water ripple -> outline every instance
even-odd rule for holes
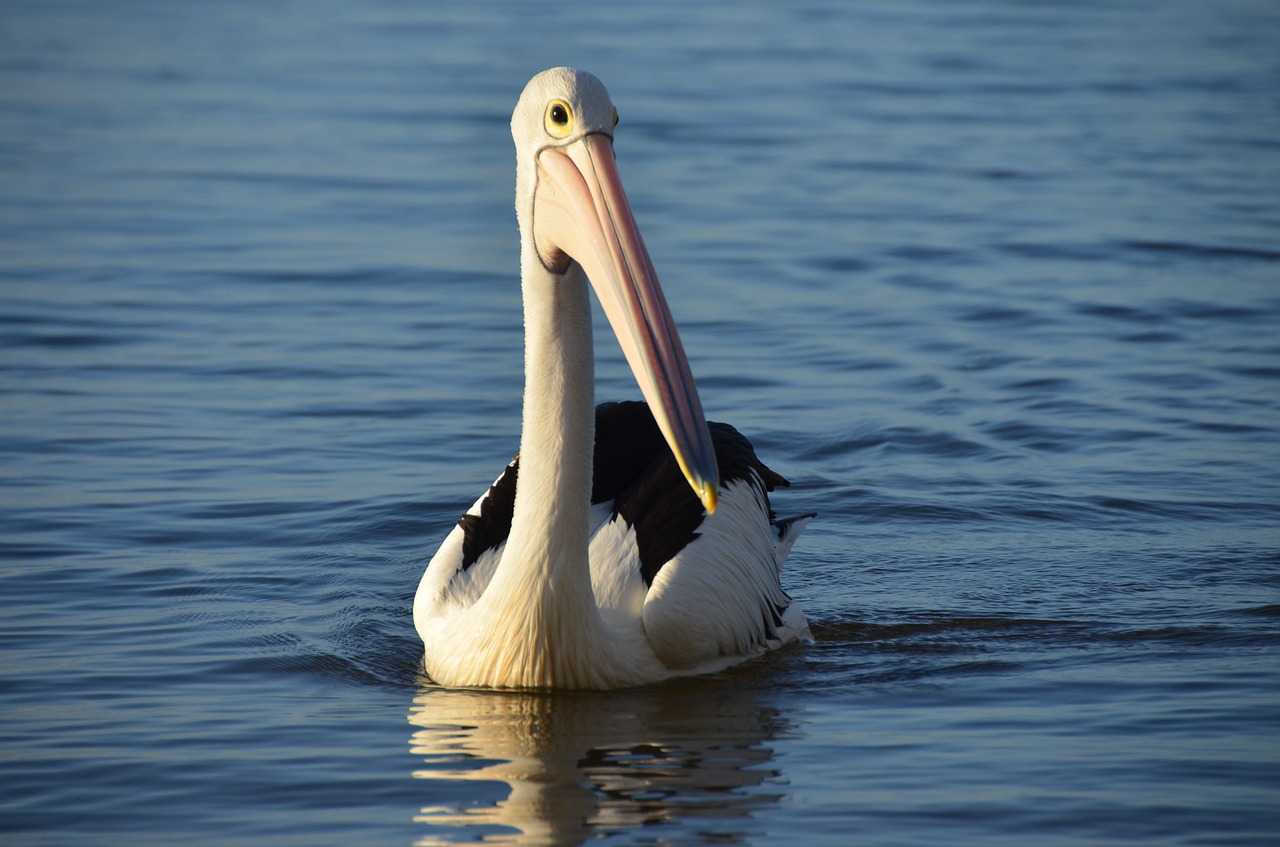
[[[1276,290],[1280,115],[1274,108],[1277,12],[1262,3],[1070,4],[504,4],[335,4],[316,14],[291,3],[244,8],[179,0],[164,5],[8,3],[0,33],[0,499],[0,733],[6,738],[5,844],[564,843],[1172,844],[1274,840],[1280,497],[1280,300]],[[411,596],[431,551],[519,444],[522,336],[508,110],[530,70],[570,61],[601,73],[619,103],[618,160],[711,417],[735,423],[794,485],[773,498],[780,514],[817,512],[782,575],[818,639],[714,676],[629,692],[566,696],[442,691],[421,678]],[[634,379],[597,314],[600,399],[637,396]]]

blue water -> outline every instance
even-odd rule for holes
[[[0,8],[0,834],[4,845],[316,844],[1261,845],[1280,841],[1280,8],[1271,2],[541,3],[14,2]],[[818,642],[710,677],[615,694],[526,695],[442,691],[421,678],[409,604],[422,568],[456,517],[498,472],[518,443],[521,345],[508,114],[527,77],[557,63],[586,67],[606,81],[620,110],[618,161],[713,418],[733,421],[795,486],[774,500],[781,513],[820,512],[793,553],[784,581],[812,618]],[[599,397],[633,398],[636,386],[601,323]]]

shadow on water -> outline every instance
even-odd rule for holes
[[[424,787],[422,809],[416,820],[431,827],[417,844],[483,843],[518,845],[575,845],[642,827],[656,838],[668,824],[677,832],[690,821],[725,844],[743,840],[754,811],[778,803],[780,776],[769,741],[787,730],[787,721],[755,691],[719,677],[679,681],[638,690],[602,693],[544,693],[449,690],[422,684],[410,712],[412,754],[424,760],[413,776],[433,783]],[[491,783],[492,792],[478,790],[480,783]]]

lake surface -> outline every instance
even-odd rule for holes
[[[474,3],[6,2],[0,15],[0,839],[5,845],[317,844],[1256,845],[1280,843],[1280,14],[1274,2]],[[712,417],[733,422],[794,486],[774,498],[780,514],[818,511],[783,574],[819,640],[713,676],[607,695],[443,691],[420,677],[410,600],[426,562],[456,517],[499,472],[518,443],[521,349],[509,112],[531,74],[560,63],[596,72],[619,104],[618,161]],[[598,330],[600,399],[638,396],[604,324]]]

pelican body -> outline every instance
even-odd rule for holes
[[[646,684],[679,675],[717,670],[790,642],[812,640],[806,620],[778,582],[784,560],[809,516],[775,520],[767,493],[788,482],[760,462],[748,440],[728,425],[706,422],[679,336],[616,171],[612,144],[617,113],[603,84],[589,73],[560,67],[534,76],[520,97],[510,124],[517,151],[516,208],[521,238],[521,272],[525,333],[525,383],[520,451],[497,480],[459,520],[427,567],[414,600],[414,621],[425,647],[424,668],[433,681],[450,687],[607,689]],[[594,288],[646,400],[595,406],[590,288]]]

